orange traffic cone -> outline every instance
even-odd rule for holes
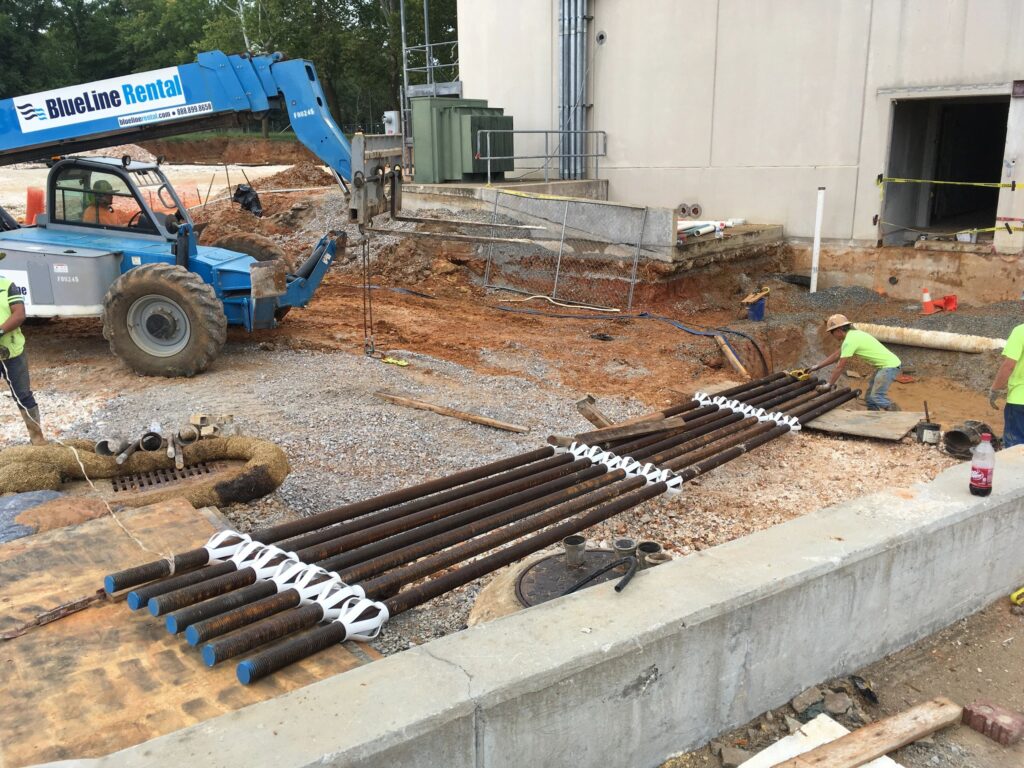
[[[922,305],[921,315],[929,315],[937,313],[940,309],[936,305],[931,296],[928,288],[923,288]]]

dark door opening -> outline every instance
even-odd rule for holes
[[[924,180],[993,183],[1001,180],[1009,102],[1008,97],[988,98],[919,99],[894,102],[892,129],[887,177]],[[994,227],[999,193],[998,188],[917,183],[886,183],[881,229],[884,245],[902,245],[918,239],[954,239],[957,232]],[[992,239],[992,232],[977,234],[978,239]]]

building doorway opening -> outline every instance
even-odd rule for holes
[[[1009,97],[984,97],[980,98],[915,99],[894,101],[887,178],[915,180],[992,183],[1001,181],[1009,104]],[[1000,189],[992,187],[886,182],[880,229],[884,245],[903,245],[921,239],[956,239],[956,233],[961,233],[961,239],[992,240],[993,232],[971,234],[970,230],[994,227]]]

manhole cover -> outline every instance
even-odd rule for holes
[[[583,566],[579,568],[570,568],[566,566],[564,553],[557,553],[536,562],[522,573],[516,583],[516,596],[522,605],[528,607],[545,602],[560,596],[567,590],[592,572],[621,557],[614,551],[607,549],[591,549],[586,551]],[[616,580],[625,574],[625,565],[610,570],[587,584],[585,588],[611,580]]]
[[[200,462],[182,469],[161,469],[115,477],[111,481],[114,492],[133,492],[146,491],[180,482],[193,478],[210,475],[222,467],[217,463]]]

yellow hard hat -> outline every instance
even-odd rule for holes
[[[851,325],[851,321],[844,315],[840,314],[836,314],[829,317],[827,321],[827,331],[830,332],[836,329],[846,326]]]

